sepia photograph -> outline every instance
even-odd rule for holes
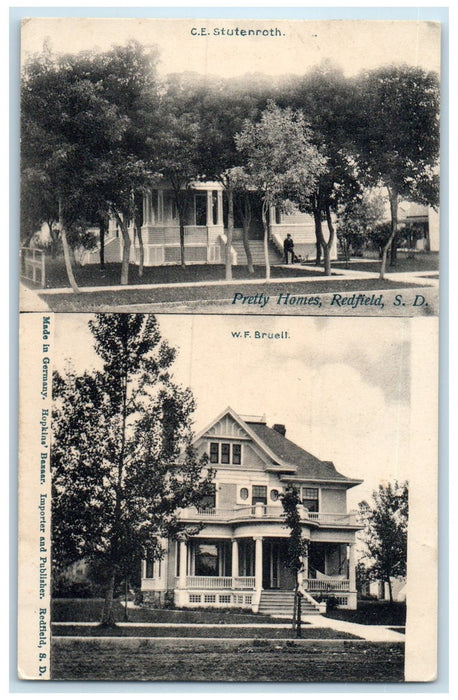
[[[392,682],[435,680],[436,587],[437,389],[434,358],[425,365],[424,354],[435,350],[437,319],[355,319],[250,317],[129,314],[22,314],[25,334],[32,339],[43,320],[49,356],[46,396],[50,410],[42,419],[39,454],[49,461],[50,477],[43,476],[39,500],[33,485],[34,465],[23,470],[22,504],[29,488],[29,517],[23,504],[20,546],[31,555],[21,560],[23,586],[31,585],[20,623],[20,675],[33,678],[35,639],[30,627],[39,629],[43,677],[58,680],[290,682]],[[33,452],[34,433],[26,432]],[[27,413],[21,425],[27,431]]]
[[[344,20],[101,19],[96,18],[24,18],[21,36],[21,311],[124,312],[302,315],[424,316],[438,314],[439,196],[439,133],[441,29],[440,22]]]

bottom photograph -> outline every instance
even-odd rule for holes
[[[41,391],[39,446],[29,433],[36,460],[20,459],[20,476],[19,657],[19,677],[61,680],[388,683],[435,680],[436,575],[437,395],[434,362],[424,363],[429,344],[435,353],[436,319],[300,318],[110,314],[28,315],[22,319],[22,342],[32,341],[35,326],[46,340],[39,363]],[[36,671],[30,671],[30,648],[38,647]],[[23,413],[23,426],[35,420],[32,407]],[[429,651],[422,650],[422,629]]]

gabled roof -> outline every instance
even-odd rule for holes
[[[273,429],[268,427],[265,423],[251,423],[250,421],[249,425],[259,438],[283,461],[296,466],[295,478],[339,481],[346,482],[354,482],[355,480],[349,479],[337,471],[332,462],[320,460],[288,439],[280,433]]]
[[[345,484],[349,487],[361,483],[361,480],[348,478],[337,471],[332,462],[320,460],[288,439],[276,430],[269,428],[263,420],[244,420],[229,407],[220,413],[218,417],[198,435],[197,439],[203,436],[215,423],[228,414],[240,425],[259,447],[269,456],[273,463],[267,470],[283,473],[285,479],[327,481]]]

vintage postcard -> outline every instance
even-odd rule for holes
[[[440,24],[432,22],[384,21],[337,21],[49,19],[30,18],[22,26],[22,112],[21,309],[25,311],[121,311],[244,314],[413,316],[438,313]]]
[[[438,417],[440,182],[439,155],[441,29],[440,22],[340,20],[106,19],[61,17],[23,19],[21,53],[21,180],[18,675],[23,680],[374,683],[431,682],[437,679]]]

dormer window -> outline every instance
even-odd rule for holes
[[[218,463],[219,461],[219,444],[217,443],[212,443],[214,442],[210,443],[210,462],[213,463]]]
[[[215,464],[225,464],[241,465],[241,444],[210,442],[210,463]]]
[[[222,443],[221,446],[221,463],[224,464],[229,464],[230,462],[230,444],[226,443]]]

